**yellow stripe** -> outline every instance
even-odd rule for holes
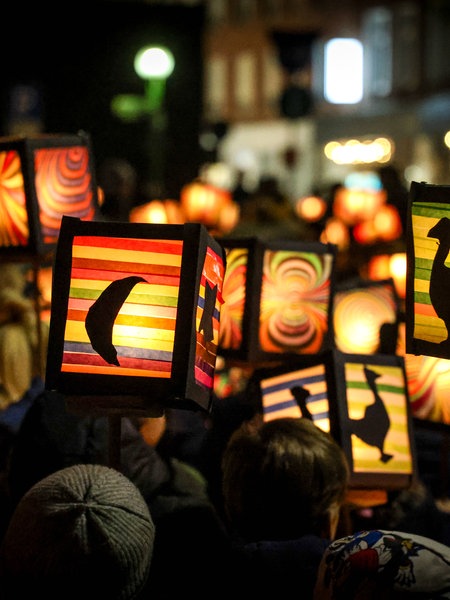
[[[177,254],[172,254],[140,251],[109,248],[103,248],[84,246],[78,246],[74,245],[72,251],[73,257],[78,258],[84,258],[91,259],[94,257],[98,260],[107,260],[127,263],[150,264],[160,264],[172,266],[181,266],[182,256]]]

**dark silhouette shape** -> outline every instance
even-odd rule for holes
[[[375,447],[380,450],[380,460],[385,463],[392,459],[393,455],[384,452],[384,445],[385,439],[390,427],[390,419],[382,399],[377,390],[376,381],[380,374],[364,366],[364,373],[368,384],[374,395],[374,403],[366,407],[364,416],[360,419],[350,419],[353,433],[367,444]]]
[[[310,396],[310,392],[305,388],[299,385],[296,385],[290,389],[292,395],[295,399],[301,411],[303,417],[309,419],[313,422],[313,417],[308,407],[307,406],[306,399]]]
[[[203,311],[199,326],[199,333],[203,331],[205,341],[208,342],[212,341],[214,336],[213,327],[213,317],[217,294],[217,283],[213,288],[209,282],[206,282],[205,289],[205,299]]]
[[[446,260],[450,249],[450,219],[446,217],[442,217],[429,231],[426,237],[439,239],[438,248],[434,258],[430,277],[429,296],[434,309],[438,317],[443,320],[447,331],[447,338],[439,344],[450,349],[450,341],[449,337],[450,325],[450,268],[445,265]]]
[[[117,356],[117,351],[112,342],[112,336],[114,323],[118,313],[133,287],[140,282],[145,282],[146,280],[138,276],[130,276],[125,278],[114,281],[107,286],[90,308],[86,317],[85,323],[85,327],[94,350],[108,363],[120,366]]]

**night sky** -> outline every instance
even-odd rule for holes
[[[23,5],[8,8],[8,18],[3,23],[4,32],[8,21],[10,34],[1,36],[0,42],[3,64],[0,92],[1,108],[0,135],[7,135],[17,103],[11,102],[11,94],[18,84],[29,86],[38,91],[40,102],[32,113],[40,119],[45,133],[74,133],[82,129],[90,134],[97,168],[105,158],[124,158],[132,164],[141,179],[146,179],[149,164],[148,151],[148,120],[132,124],[123,122],[111,113],[110,102],[116,94],[144,94],[144,83],[134,71],[133,63],[136,52],[144,45],[163,44],[171,49],[175,58],[175,68],[166,85],[167,134],[166,141],[166,172],[164,177],[165,197],[177,198],[182,186],[197,176],[201,153],[198,142],[202,108],[202,34],[205,10],[201,7],[148,5],[141,2],[93,1],[88,3],[67,5],[62,13],[46,11],[42,5],[25,9]],[[15,38],[12,32],[17,32],[21,39]]]

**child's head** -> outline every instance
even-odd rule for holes
[[[325,538],[332,538],[335,534],[341,507],[345,499],[349,476],[348,465],[343,451],[331,435],[318,428],[313,422],[305,418],[282,418],[265,422],[244,423],[231,437],[223,455],[223,490],[225,511],[232,527],[245,539],[252,541],[294,539],[307,534],[315,534]]]

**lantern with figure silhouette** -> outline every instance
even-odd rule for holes
[[[352,353],[371,354],[379,352],[396,354],[400,312],[400,306],[393,279],[391,278],[376,281],[359,278],[353,278],[337,283],[333,311],[335,338],[337,348],[343,352]]]
[[[54,265],[50,333],[51,343],[47,360],[46,388],[71,397],[70,403],[84,410],[161,412],[167,407],[210,410],[218,338],[225,256],[223,249],[201,224],[170,225],[114,222],[87,222],[70,217],[63,217]]]
[[[292,356],[317,353],[332,346],[333,337],[332,310],[336,252],[336,246],[319,242],[263,241],[257,238],[230,239],[224,238],[220,240],[227,253],[227,268],[224,281],[224,301],[220,331],[219,352],[223,357],[250,363],[271,361],[278,362]]]
[[[57,243],[62,216],[67,215],[87,220],[94,220],[98,206],[98,195],[93,158],[89,135],[83,131],[75,135],[59,134],[39,134],[32,136],[15,136],[0,138],[0,206],[2,213],[0,228],[0,253],[15,258],[26,258],[44,255],[53,250]]]
[[[450,248],[450,186],[445,186],[413,182],[410,189],[407,237],[407,283],[405,324],[406,322],[406,352],[413,354],[433,356],[440,358],[450,358],[450,263],[448,259]]]
[[[259,389],[264,420],[269,420],[281,417],[310,418],[319,427],[331,433],[345,451],[351,469],[351,487],[358,488],[400,489],[409,486],[415,470],[415,452],[412,434],[412,422],[403,357],[393,355],[371,354],[348,354],[334,349],[317,356],[305,356],[272,369],[259,369],[253,374]]]

